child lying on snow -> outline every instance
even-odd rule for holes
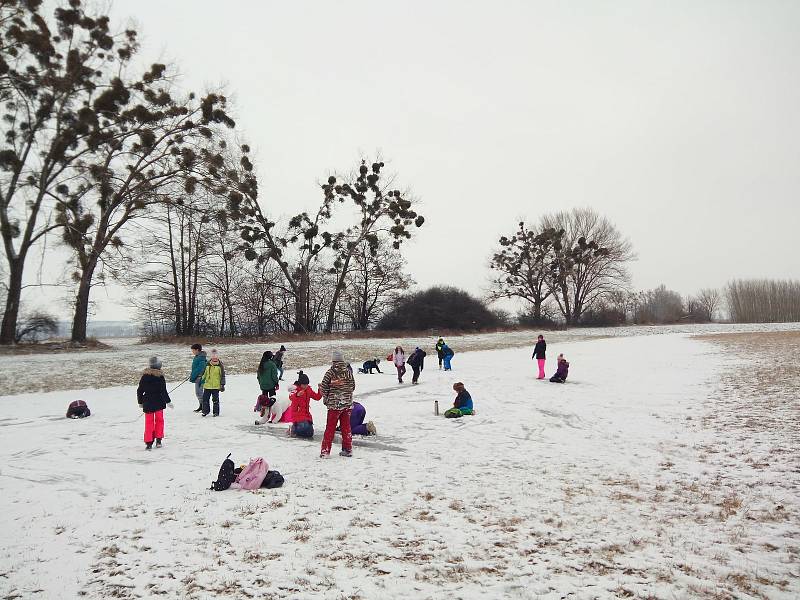
[[[89,417],[91,414],[87,404],[82,400],[77,400],[70,403],[66,415],[67,418],[82,418]]]
[[[376,428],[373,422],[370,421],[365,424],[366,410],[364,406],[358,402],[354,402],[350,418],[351,430],[351,434],[356,435],[367,436],[376,435]],[[336,431],[340,431],[340,427],[337,427]]]
[[[566,380],[568,375],[569,365],[563,354],[559,354],[558,359],[558,365],[556,373],[550,378],[550,382],[560,383],[564,383]]]
[[[282,422],[287,423],[291,423],[291,401],[287,398],[281,398],[271,397],[266,394],[260,395],[254,408],[254,412],[260,412],[260,416],[255,422],[256,425],[261,425],[267,423],[277,423]],[[296,386],[290,386],[288,391],[290,395],[296,390]]]
[[[444,414],[445,417],[450,418],[457,418],[466,415],[474,415],[473,402],[470,394],[465,388],[464,384],[460,382],[453,385],[453,390],[457,392],[453,408],[447,410]]]

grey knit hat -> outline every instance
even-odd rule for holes
[[[153,356],[149,358],[149,367],[152,369],[161,369],[162,367],[162,362],[157,356]]]
[[[339,350],[334,350],[332,354],[332,361],[335,362],[344,362],[344,358],[343,353]]]

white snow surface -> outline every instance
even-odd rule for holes
[[[547,373],[552,374],[557,353],[565,352],[572,366],[565,386],[537,380],[529,349],[516,348],[456,354],[453,373],[441,372],[429,353],[419,386],[398,385],[393,369],[383,375],[357,375],[356,396],[378,428],[377,437],[356,438],[353,458],[339,458],[338,435],[330,460],[318,458],[326,410],[314,401],[315,440],[288,439],[285,424],[254,426],[252,408],[259,390],[254,375],[229,376],[220,418],[199,417],[190,383],[172,393],[175,410],[167,410],[164,448],[147,452],[142,441],[143,420],[135,399],[135,386],[0,397],[0,479],[2,483],[0,598],[473,598],[800,598],[800,513],[797,427],[766,437],[703,426],[704,418],[716,411],[715,396],[722,373],[746,364],[746,357],[727,356],[720,347],[671,329],[660,334],[549,343]],[[239,464],[259,455],[287,478],[284,487],[274,490],[214,492],[208,489],[227,453]],[[435,399],[442,413],[452,404],[454,381],[463,381],[474,398],[477,415],[452,421],[433,414]],[[94,415],[81,421],[64,419],[67,404],[78,397],[87,401]],[[743,459],[776,447],[786,448],[788,455],[758,466]],[[167,369],[168,380],[179,382],[188,366]],[[320,380],[325,367],[307,368],[313,384]]]

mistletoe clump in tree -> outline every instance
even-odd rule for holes
[[[325,330],[331,331],[338,303],[345,286],[354,256],[365,243],[371,255],[376,256],[382,240],[389,239],[395,249],[399,248],[404,240],[411,238],[413,228],[423,226],[424,218],[413,209],[413,201],[389,182],[383,180],[382,171],[386,165],[382,162],[373,162],[370,166],[364,159],[357,168],[356,175],[341,178],[331,175],[321,187],[324,196],[316,213],[303,212],[291,218],[284,233],[278,234],[274,230],[276,224],[262,210],[257,200],[257,190],[251,165],[245,154],[240,162],[244,172],[239,190],[231,194],[231,211],[242,222],[241,233],[247,258],[253,260],[259,257],[266,257],[276,261],[293,296],[295,305],[293,329],[297,332],[307,332],[315,330],[311,317],[309,292],[312,270],[324,254],[332,259],[331,271],[336,277],[328,309]],[[336,207],[347,203],[356,208],[356,216],[348,226],[341,230],[329,229]]]

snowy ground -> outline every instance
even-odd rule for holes
[[[287,439],[284,426],[254,427],[252,407],[257,391],[253,374],[230,377],[220,419],[198,417],[188,384],[173,394],[176,409],[168,412],[165,448],[147,453],[141,441],[142,425],[132,387],[2,397],[0,468],[4,536],[0,544],[0,598],[449,598],[798,598],[800,592],[800,437],[797,371],[780,371],[785,384],[775,387],[746,386],[761,377],[757,362],[798,344],[796,331],[761,345],[759,356],[725,337],[698,340],[674,329],[642,330],[634,336],[560,341],[549,335],[549,356],[565,351],[571,361],[570,381],[564,386],[535,380],[529,349],[515,348],[457,354],[453,374],[436,371],[435,357],[427,362],[420,386],[398,385],[391,374],[358,377],[357,395],[378,427],[378,437],[357,440],[353,458],[318,459],[323,407],[313,406],[318,431],[313,442]],[[238,463],[260,455],[287,478],[279,490],[213,492],[207,489],[228,451]],[[452,400],[452,382],[462,380],[474,396],[478,415],[453,421],[432,415],[435,398],[443,410]],[[87,400],[95,415],[79,422],[62,418],[68,402],[78,396]],[[307,369],[315,382],[323,367]]]

